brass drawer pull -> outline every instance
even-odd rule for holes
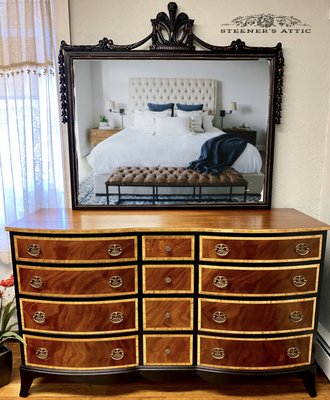
[[[300,349],[297,347],[292,347],[287,350],[287,356],[292,359],[298,358],[300,355]]]
[[[305,276],[303,275],[298,275],[296,276],[292,279],[293,285],[299,288],[305,286],[307,284],[307,280]]]
[[[219,243],[215,245],[214,248],[215,253],[219,256],[226,256],[229,252],[229,248],[226,244],[222,243]]]
[[[42,360],[47,359],[49,354],[47,349],[41,347],[36,349],[36,357]]]
[[[168,253],[170,253],[172,250],[171,246],[167,245],[165,248],[165,251]]]
[[[164,351],[164,352],[166,355],[170,355],[171,353],[171,349],[170,348],[166,348]]]
[[[112,348],[110,355],[113,360],[117,361],[121,360],[124,356],[124,350],[120,348],[114,348],[113,350]]]
[[[214,276],[213,282],[214,286],[216,286],[218,288],[225,288],[228,284],[228,279],[226,277],[222,276],[216,276],[215,278]]]
[[[123,280],[121,276],[111,276],[109,279],[109,285],[113,288],[118,288],[122,286],[123,284]]]
[[[166,276],[164,280],[166,284],[171,284],[172,280],[171,278],[167,276],[167,278]]]
[[[117,244],[110,244],[107,251],[110,256],[112,257],[116,257],[120,256],[123,252],[123,249],[121,245]]]
[[[39,289],[43,287],[44,283],[43,279],[41,277],[37,276],[33,276],[30,280],[30,286],[36,289]]]
[[[33,316],[33,321],[34,321],[39,324],[42,324],[46,322],[47,318],[46,319],[46,314],[44,312],[40,311],[36,311]]]
[[[214,359],[218,359],[219,360],[225,358],[225,352],[223,348],[213,348],[211,354]]]
[[[124,314],[122,312],[118,311],[115,311],[111,313],[110,317],[110,321],[115,324],[119,324],[120,323],[124,320]]]
[[[38,257],[41,253],[41,247],[37,244],[29,244],[27,248],[27,252],[30,256],[34,257]]]
[[[166,319],[170,319],[171,317],[171,313],[170,312],[166,312],[164,315],[165,320]]]
[[[300,243],[295,246],[295,250],[297,254],[303,256],[307,255],[310,251],[310,249],[306,243]]]
[[[226,313],[225,313],[221,311],[217,311],[213,313],[212,319],[217,323],[223,323],[227,320],[227,316]]]
[[[303,313],[299,311],[292,311],[290,314],[290,320],[293,322],[297,323],[302,321],[304,317]]]

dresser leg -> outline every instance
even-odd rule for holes
[[[303,372],[302,375],[303,382],[305,387],[307,391],[311,397],[315,397],[317,396],[316,387],[316,368],[317,367],[313,366],[308,370]]]
[[[35,373],[26,370],[20,369],[21,382],[21,386],[19,396],[22,397],[27,397],[29,393],[28,393],[34,379],[37,377]]]

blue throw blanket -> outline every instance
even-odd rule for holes
[[[248,142],[246,140],[232,134],[223,134],[208,140],[202,145],[200,157],[196,160],[189,163],[188,168],[201,173],[204,172],[216,175],[222,172],[233,164],[244,150]]]

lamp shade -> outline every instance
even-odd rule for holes
[[[105,109],[108,110],[114,110],[116,108],[116,104],[114,100],[107,100],[105,103]]]
[[[229,104],[229,110],[232,111],[236,111],[237,109],[237,103],[235,101],[231,101]]]

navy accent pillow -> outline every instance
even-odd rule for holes
[[[176,106],[178,110],[187,111],[199,111],[203,109],[203,104],[183,104],[177,103]]]
[[[173,115],[174,103],[161,104],[151,103],[147,103],[147,104],[149,111],[159,112],[164,111],[169,109],[172,111],[172,115]]]

